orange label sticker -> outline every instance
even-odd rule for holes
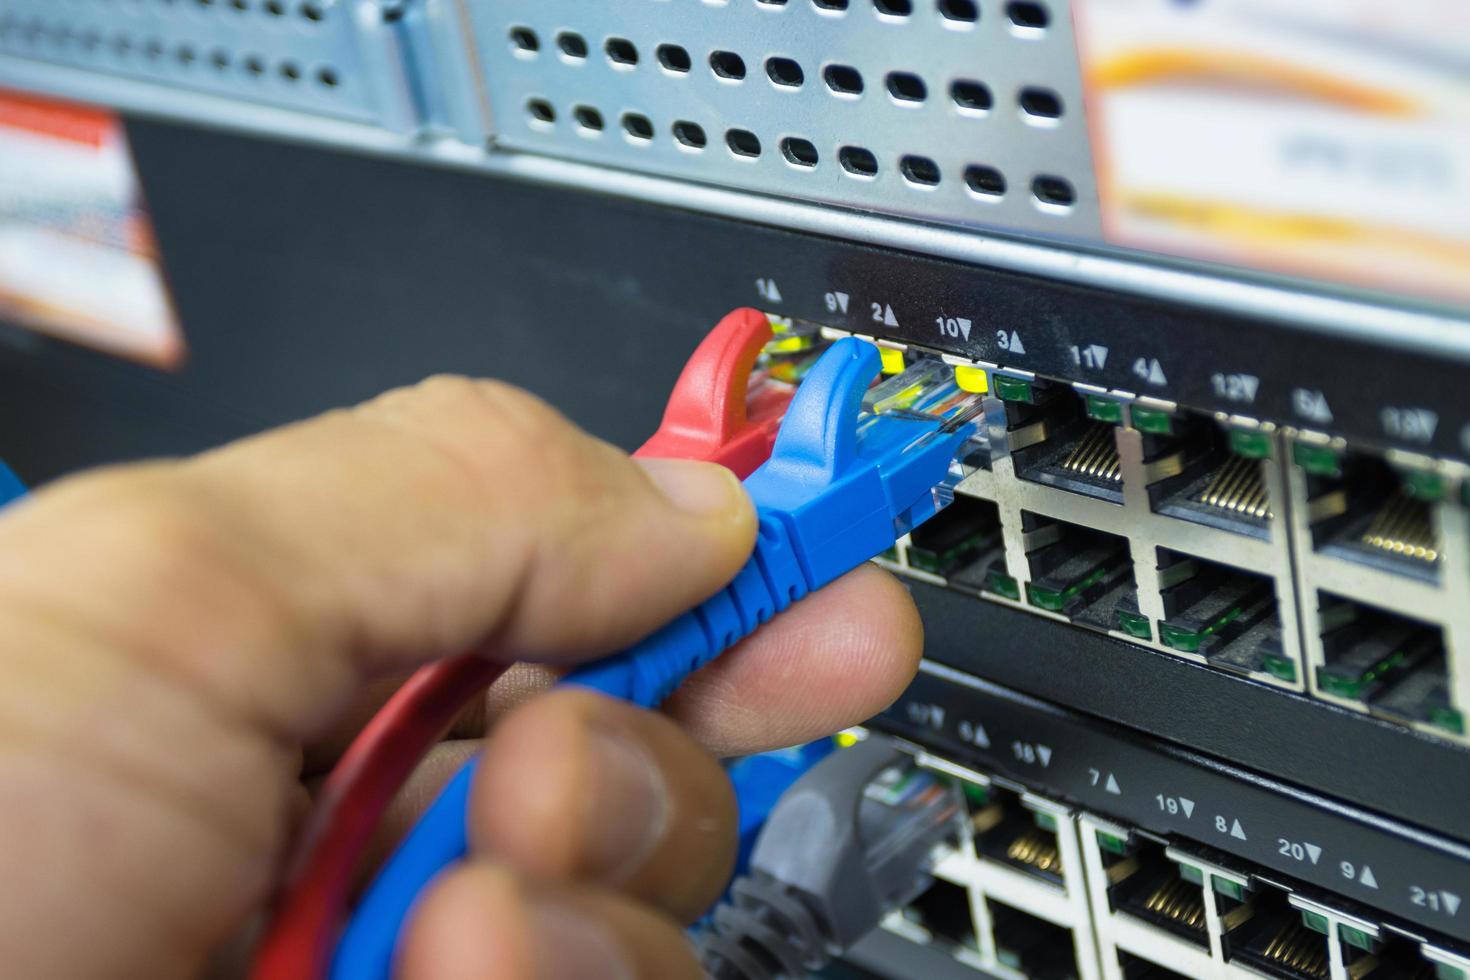
[[[121,122],[113,113],[0,91],[0,320],[163,368],[175,368],[182,362],[186,348],[158,257],[155,240]]]

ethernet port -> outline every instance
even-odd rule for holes
[[[1062,885],[1064,872],[1059,849],[1056,818],[1053,814],[1032,810],[1024,806],[1019,795],[1001,787],[992,785],[984,789],[984,795],[971,800],[971,816],[976,850],[981,856],[1010,866],[1052,884]]]
[[[1225,430],[1212,419],[1189,417],[1187,424],[1171,425],[1172,449],[1151,461],[1149,491],[1155,512],[1232,532],[1268,539],[1272,509],[1263,469],[1272,449],[1269,436],[1256,431]]]
[[[1421,954],[1419,943],[1404,936],[1385,932],[1381,939],[1374,942],[1370,950],[1363,950],[1344,939],[1343,948],[1349,976],[1357,980],[1436,980],[1436,965]]]
[[[993,502],[958,494],[951,504],[912,532],[908,552],[910,566],[941,577],[958,577],[969,571],[977,589],[983,586],[985,571],[1003,552],[999,509]]]
[[[1121,465],[1116,441],[1117,423],[1097,417],[1086,399],[1068,385],[1031,380],[1014,379],[996,375],[994,379],[996,393],[1006,404],[1009,445],[1019,478],[1121,504],[1123,499]]]
[[[1227,930],[1222,940],[1226,961],[1248,966],[1253,972],[1269,977],[1290,980],[1326,980],[1330,975],[1330,957],[1326,935],[1327,923],[1321,916],[1300,910],[1290,905],[1285,892],[1264,884],[1258,884],[1225,914]]]
[[[1201,875],[1195,868],[1172,861],[1160,843],[1136,835],[1122,847],[1104,849],[1104,867],[1107,875],[1109,901],[1114,911],[1149,923],[1202,948],[1208,948],[1208,942]]]
[[[1296,680],[1296,665],[1284,655],[1275,591],[1270,578],[1166,549],[1159,549],[1159,571],[1165,615],[1158,628],[1161,643],[1180,652],[1203,655],[1214,665],[1242,673],[1263,671],[1288,680]]]
[[[1119,967],[1124,980],[1189,980],[1186,976],[1125,951],[1120,950],[1118,954]]]
[[[1431,514],[1431,498],[1443,488],[1434,480],[1405,479],[1379,458],[1299,442],[1294,448],[1294,460],[1307,477],[1308,519],[1315,549],[1322,553],[1427,581],[1435,581],[1441,549]]]
[[[991,917],[997,959],[1003,964],[1026,975],[1029,980],[1076,980],[1078,972],[1072,931],[988,897],[986,903]]]
[[[902,916],[928,934],[932,944],[954,950],[962,948],[978,952],[978,944],[975,935],[973,913],[969,892],[964,887],[942,879],[935,879],[928,888],[901,911]]]
[[[1136,585],[1127,540],[1120,536],[1024,512],[1023,529],[1031,580],[1026,587],[1027,601],[1037,608],[1066,616],[1081,625],[1103,630],[1120,628],[1120,612],[1136,612]]]
[[[1366,704],[1373,712],[1409,723],[1423,722],[1458,733],[1463,731],[1463,719],[1449,702],[1443,635],[1440,628],[1324,592],[1318,594],[1324,664],[1317,669],[1317,687],[1321,693]]]

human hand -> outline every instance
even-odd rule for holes
[[[387,686],[421,663],[471,648],[493,658],[567,666],[620,649],[725,584],[751,552],[755,523],[748,500],[728,472],[705,464],[636,460],[582,433],[536,399],[501,384],[444,378],[186,461],[120,467],[60,482],[0,516],[0,964],[14,977],[193,977],[221,962],[269,901],[309,789]],[[473,751],[485,751],[472,802],[473,859],[437,882],[415,912],[399,969],[407,978],[698,977],[680,931],[722,888],[734,852],[734,799],[714,758],[806,741],[865,719],[894,700],[916,668],[921,626],[901,585],[868,567],[807,598],[688,682],[658,714],[589,694],[564,690],[530,699],[546,675],[514,670],[423,764],[393,814],[400,828]]]

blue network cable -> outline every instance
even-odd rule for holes
[[[880,369],[880,355],[874,345],[851,338],[836,342],[810,371],[792,402],[768,460],[744,482],[758,513],[759,527],[754,553],[729,586],[628,650],[573,672],[564,680],[649,708],[657,707],[690,675],[793,603],[885,551],[948,502],[943,487],[958,453],[973,434],[979,400],[954,389],[900,392],[867,404],[877,412],[864,412],[865,397]],[[334,980],[389,978],[402,928],[418,895],[434,876],[463,857],[467,850],[465,807],[476,764],[471,761],[456,775],[383,869],[351,919],[336,952],[331,971]]]
[[[4,462],[0,460],[0,508],[5,505],[25,495],[26,489],[24,485],[12,470],[8,468]]]

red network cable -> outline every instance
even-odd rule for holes
[[[330,774],[308,820],[272,920],[256,954],[251,980],[316,980],[325,975],[346,910],[351,886],[363,853],[386,808],[412,772],[470,701],[494,683],[508,666],[465,653],[421,668],[380,710],[355,739]],[[660,429],[637,451],[636,456],[703,460],[723,464],[743,478],[768,458],[787,399],[762,395],[750,411],[746,405],[751,375],[760,351],[772,336],[766,316],[748,308],[727,315],[708,335],[689,359],[671,394]]]

